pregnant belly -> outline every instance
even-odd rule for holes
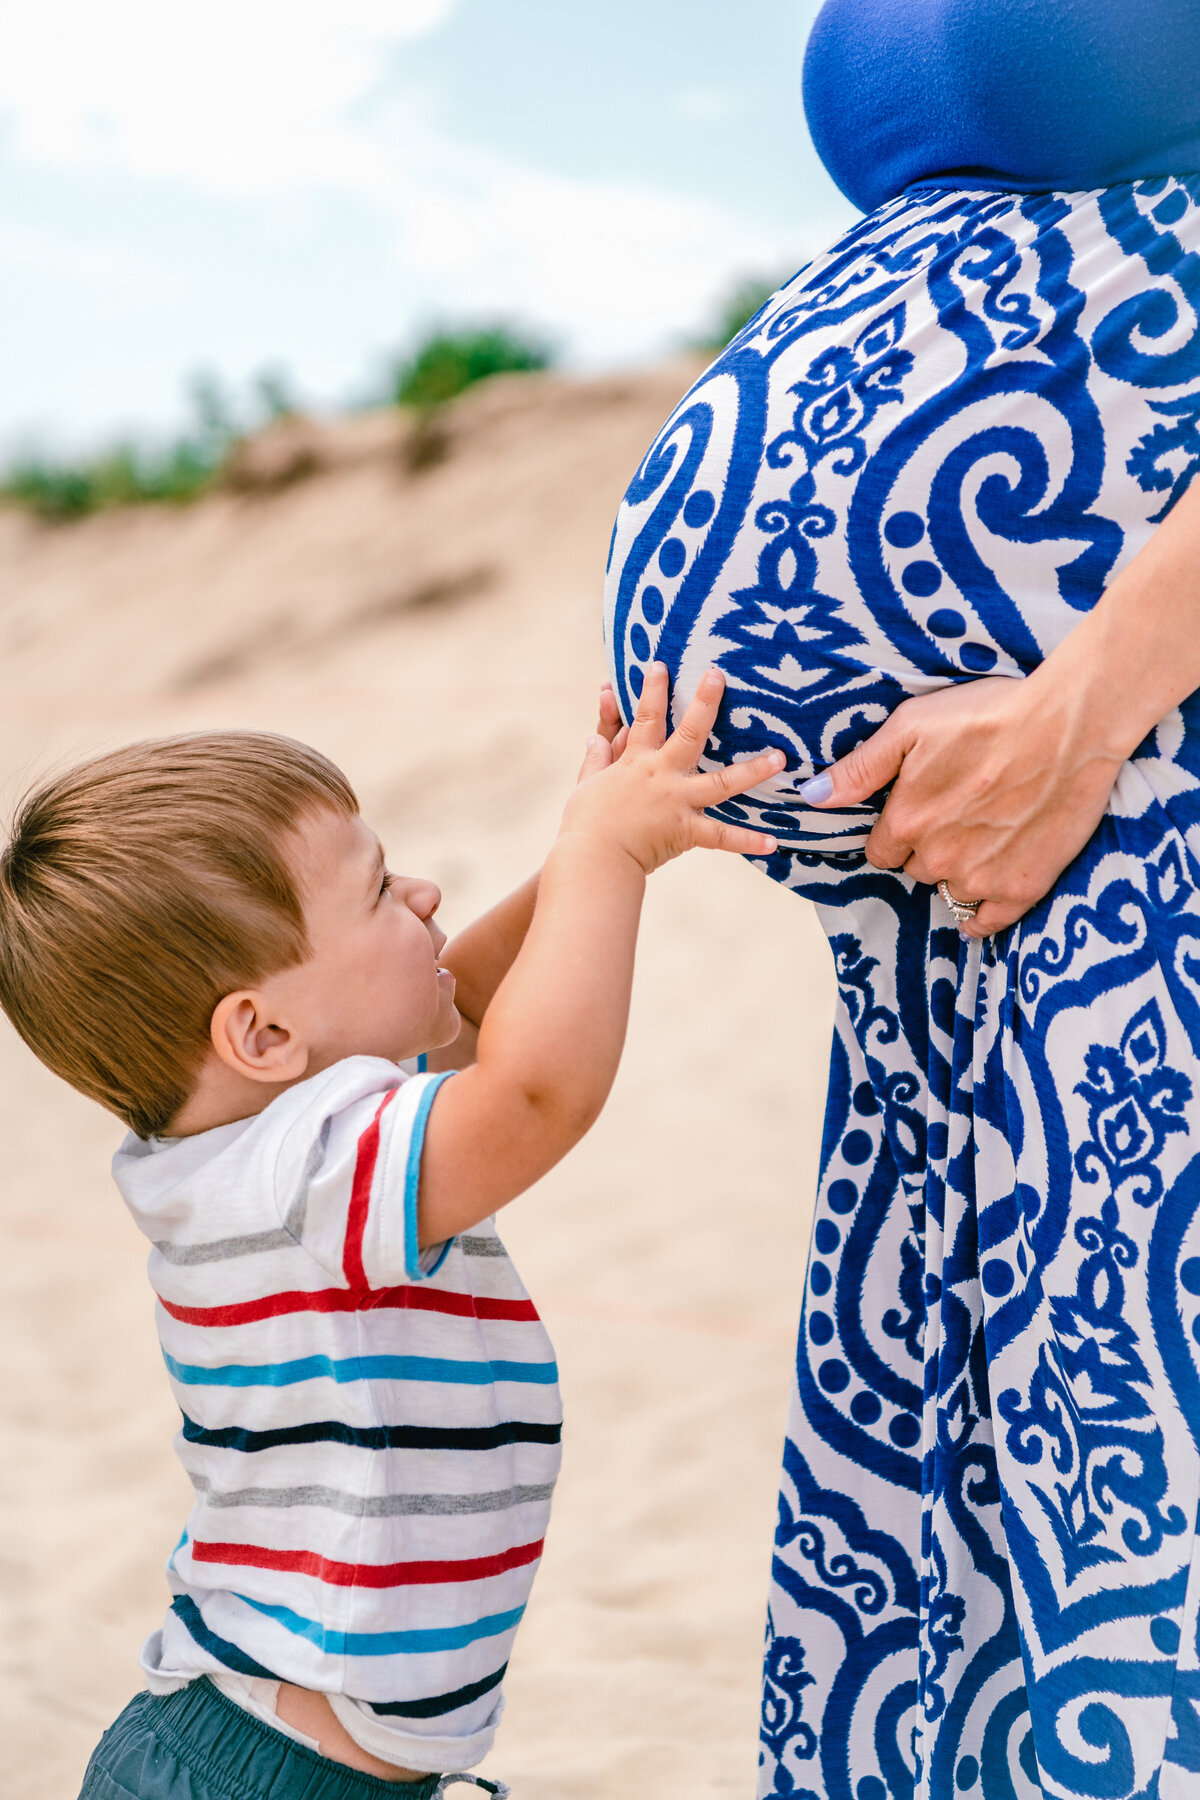
[[[650,659],[669,664],[679,705],[711,662],[725,670],[728,693],[709,748],[714,761],[732,760],[772,743],[788,749],[789,766],[776,780],[722,811],[775,832],[783,849],[833,862],[858,858],[876,812],[816,813],[798,800],[799,785],[872,732],[905,697],[984,675],[1024,676],[1057,645],[1152,532],[1200,462],[1200,177],[1160,179],[1072,197],[954,193],[903,198],[866,220],[782,289],[707,371],[665,425],[628,488],[614,530],[606,597],[606,628],[613,678],[624,715],[631,716]]]

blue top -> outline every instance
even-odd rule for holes
[[[805,109],[816,148],[837,184],[853,202],[869,212],[914,184],[981,187],[1017,191],[1096,189],[1139,177],[1200,172],[1200,0],[826,0],[811,32],[804,72]]]

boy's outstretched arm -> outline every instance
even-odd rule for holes
[[[669,678],[660,664],[649,674],[627,745],[618,762],[605,736],[592,738],[581,782],[567,804],[560,833],[543,869],[533,919],[516,959],[488,1007],[479,1032],[478,1062],[440,1090],[429,1117],[421,1168],[419,1215],[421,1244],[437,1243],[477,1223],[538,1180],[583,1136],[600,1112],[615,1076],[626,1032],[637,932],[646,879],[657,867],[696,846],[760,855],[773,851],[772,838],[708,818],[703,810],[757,785],[784,766],[784,753],[773,750],[714,773],[696,774],[725,686],[718,672],[706,674],[676,733],[665,737]]]
[[[489,1005],[524,942],[534,911],[541,874],[533,876],[449,941],[438,961],[455,975],[455,1004],[463,1021],[459,1036],[444,1048],[427,1053],[426,1066],[431,1072],[464,1069],[476,1061],[479,1028]]]
[[[440,963],[455,975],[455,1003],[464,1025],[452,1044],[427,1054],[426,1065],[431,1072],[464,1069],[476,1061],[479,1028],[487,1009],[524,942],[534,911],[540,877],[540,871],[453,937],[441,952]],[[596,731],[620,753],[625,735],[610,683],[603,684]]]

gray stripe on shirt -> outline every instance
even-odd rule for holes
[[[298,1183],[297,1190],[285,1217],[285,1228],[297,1244],[302,1240],[311,1187],[325,1160],[332,1123],[331,1119],[325,1118],[318,1138],[310,1148]]]
[[[229,1260],[284,1248],[294,1248],[296,1240],[288,1230],[281,1227],[273,1230],[239,1236],[198,1244],[175,1244],[165,1241],[156,1242],[155,1247],[167,1262],[181,1266],[196,1265]]]
[[[521,1486],[473,1494],[400,1494],[364,1496],[316,1484],[281,1488],[250,1487],[236,1490],[215,1490],[205,1477],[195,1477],[193,1485],[206,1504],[215,1508],[313,1506],[361,1517],[468,1515],[501,1511],[521,1504],[546,1501],[552,1496],[554,1483]]]
[[[459,1236],[457,1241],[465,1255],[479,1257],[505,1257],[507,1253],[499,1238],[495,1236],[476,1236],[463,1234]]]
[[[310,1149],[283,1226],[263,1232],[248,1234],[197,1244],[175,1244],[165,1241],[156,1242],[155,1247],[167,1262],[177,1266],[193,1266],[234,1259],[298,1246],[302,1234],[311,1186],[325,1159],[331,1121],[326,1120],[319,1137]]]

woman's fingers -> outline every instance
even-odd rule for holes
[[[1049,679],[1052,660],[1028,677],[985,677],[905,701],[872,738],[799,790],[807,805],[826,807],[861,803],[891,783],[891,792],[865,847],[869,863],[882,869],[900,869],[916,883],[934,887],[944,878],[956,899],[982,903],[964,932],[971,937],[988,937],[1012,925],[1053,888],[1060,875],[1088,841],[1105,812],[1121,765],[1108,740],[1106,723],[1081,717],[1070,673]]]
[[[971,924],[960,928],[963,937],[983,939],[993,936],[1016,922],[1022,915],[1024,908],[985,902]]]
[[[918,871],[914,864],[920,858],[914,858],[914,846],[903,832],[896,830],[889,819],[889,808],[885,806],[883,813],[869,836],[865,850],[867,860],[875,867],[885,870],[903,869],[919,881],[929,881],[929,874]]]
[[[971,922],[963,927],[964,935],[985,938],[1005,929],[1024,917],[1048,890],[1046,873],[1036,866],[1020,872],[1014,879],[1011,873],[1000,872],[953,875],[944,878],[949,892],[956,900],[981,901],[980,909]]]
[[[909,701],[897,709],[877,732],[829,768],[813,777],[800,788],[800,797],[807,805],[829,807],[861,804],[894,780],[899,772],[912,737],[905,710],[917,703]]]

